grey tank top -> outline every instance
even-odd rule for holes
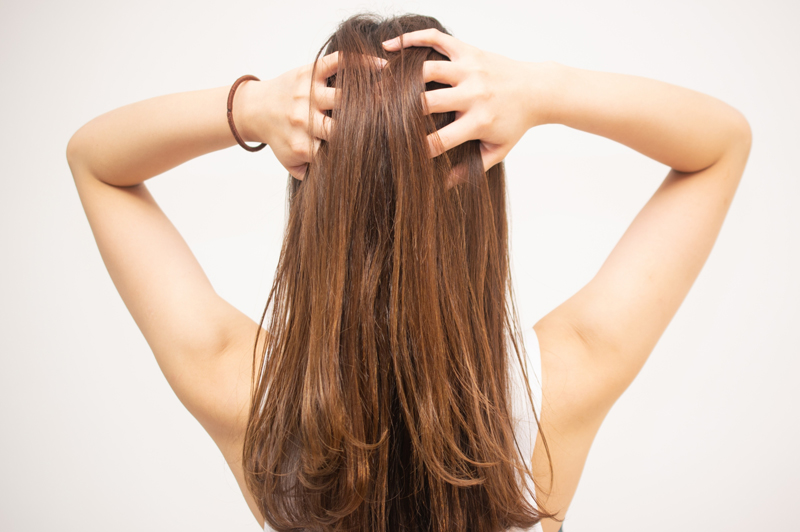
[[[538,428],[524,383],[524,377],[513,349],[510,349],[508,365],[512,389],[512,418],[516,438],[526,466],[530,470]],[[541,358],[538,338],[532,326],[523,331],[523,340],[527,357],[523,357],[523,362],[528,364],[526,369],[536,415],[541,416],[542,393],[541,380],[542,371],[541,364]],[[525,529],[515,527],[508,529],[508,532],[542,532],[542,525],[538,523],[532,527]],[[532,477],[527,476],[526,480],[531,492],[535,493]],[[533,507],[538,508],[530,494],[526,492],[526,498]],[[274,530],[265,522],[264,532],[274,532]]]

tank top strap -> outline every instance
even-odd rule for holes
[[[542,376],[541,355],[539,341],[535,331],[532,326],[523,331],[523,339],[526,350],[526,355],[529,367],[528,374],[528,378],[532,393],[534,402],[534,406],[537,416],[540,416],[542,401],[542,383],[541,385]]]
[[[515,434],[526,459],[531,459],[538,430],[534,410],[538,418],[541,411],[542,397],[541,374],[541,359],[538,340],[535,330],[531,327],[524,330],[522,335],[523,345],[521,356],[527,376],[527,383],[530,387],[533,404],[528,396],[525,378],[513,348],[509,349],[508,360],[511,391],[512,415],[515,427]]]
[[[512,420],[515,436],[526,467],[530,469],[535,444],[538,433],[538,426],[536,420],[541,414],[542,395],[541,376],[541,357],[538,339],[534,329],[530,326],[524,329],[522,333],[523,346],[520,354],[527,376],[527,380],[531,393],[531,399],[528,395],[525,378],[512,345],[509,350],[508,357],[508,368],[510,379],[512,410]],[[535,494],[535,488],[531,476],[527,475],[525,480],[531,492]],[[527,532],[542,532],[541,524],[537,524],[527,530]],[[534,507],[538,508],[530,494],[526,492],[526,498]],[[517,528],[512,528],[509,532],[522,532]]]

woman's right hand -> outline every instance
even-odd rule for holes
[[[448,57],[450,61],[425,61],[423,69],[424,82],[436,81],[453,87],[423,93],[423,102],[428,113],[456,112],[456,120],[429,136],[431,156],[436,156],[469,140],[479,140],[485,171],[501,162],[529,128],[546,122],[546,98],[536,98],[545,81],[539,73],[546,72],[548,63],[528,63],[517,61],[473,47],[435,29],[427,29],[408,33],[383,43],[385,49],[390,52],[409,47],[431,47]],[[435,139],[438,134],[441,144]]]

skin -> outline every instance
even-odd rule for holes
[[[595,276],[583,288],[535,324],[542,357],[543,401],[541,422],[549,444],[555,475],[551,480],[540,436],[532,456],[535,477],[550,493],[537,492],[538,501],[563,519],[575,492],[594,437],[610,408],[635,378],[690,289],[712,249],[745,168],[751,145],[750,127],[740,112],[713,97],[669,84],[640,77],[582,70],[551,62],[528,63],[485,52],[435,30],[424,30],[384,44],[389,52],[402,46],[433,46],[452,60],[426,62],[424,79],[453,85],[421,96],[428,112],[456,111],[457,120],[429,138],[432,157],[469,139],[479,139],[486,169],[502,160],[530,127],[557,123],[618,141],[672,168],[658,189],[645,204]],[[177,396],[214,439],[230,466],[257,521],[265,523],[244,483],[240,461],[250,387],[255,322],[218,296],[183,239],[150,195],[143,182],[197,156],[236,145],[224,112],[230,86],[162,96],[125,106],[93,119],[74,134],[67,147],[67,160],[102,257],[118,290]],[[324,80],[337,70],[337,54],[323,58],[313,78],[311,64],[263,82],[247,81],[237,88],[233,119],[246,142],[266,142],[283,166],[298,179],[332,124],[322,111],[336,107],[336,90],[325,86]],[[561,524],[548,518],[542,522],[545,532],[556,532]],[[313,82],[316,96],[311,102],[308,89]]]

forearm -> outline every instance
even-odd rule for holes
[[[237,144],[228,125],[226,104],[230,86],[215,88],[160,96],[121,107],[93,119],[77,131],[69,142],[67,153],[71,166],[76,167],[102,181],[115,186],[130,186],[138,184],[198,156]],[[234,122],[245,141],[256,141],[249,127],[254,99],[258,97],[259,82],[247,81],[237,88],[233,108]]]
[[[650,79],[635,76],[584,70],[548,62],[533,68],[547,69],[549,107],[544,114],[544,122],[562,124],[576,129],[603,136],[623,144],[678,171],[692,172],[704,169],[714,164],[743,137],[742,133],[749,129],[745,120],[738,111],[716,98],[688,89]]]

